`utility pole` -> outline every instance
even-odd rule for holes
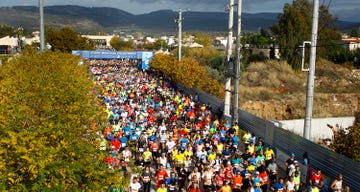
[[[227,63],[229,68],[230,66],[230,62],[232,54],[233,33],[233,26],[234,10],[233,5],[234,7],[234,0],[229,0],[228,11],[229,11],[228,30],[227,50]],[[225,85],[225,93],[224,110],[224,114],[226,117],[230,117],[231,95],[231,76],[227,77]]]
[[[241,23],[242,7],[242,0],[238,0],[237,7],[237,28],[236,47],[236,52],[235,71],[235,79],[233,107],[233,111],[232,124],[235,124],[233,123],[238,122],[239,114],[238,109],[239,111],[239,86],[241,67],[240,69],[241,63],[241,27],[242,21]]]
[[[39,0],[39,4],[40,20],[40,51],[43,51],[45,49],[45,45],[44,30],[44,15],[43,8],[44,4],[43,0]]]
[[[180,17],[176,20],[175,20],[178,24],[178,61],[181,61],[181,57],[182,57],[181,53],[182,43],[182,22],[183,18],[182,17],[182,12],[184,12],[180,9],[178,10],[179,16]]]
[[[305,117],[304,124],[304,128],[303,137],[309,140],[311,135],[311,127],[312,113],[313,107],[314,85],[315,72],[316,56],[317,39],[318,33],[318,28],[319,6],[319,0],[313,0],[313,21],[312,25],[311,44],[310,54],[309,69],[308,80],[307,84],[306,105]]]

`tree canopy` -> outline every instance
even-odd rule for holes
[[[119,50],[125,51],[129,50],[133,50],[134,48],[134,44],[133,40],[130,40],[126,41],[120,38],[120,37],[115,36],[110,40],[110,44],[114,49]]]
[[[301,67],[301,49],[298,47],[302,45],[303,41],[309,41],[311,36],[312,16],[312,4],[307,0],[294,0],[292,4],[286,3],[283,9],[283,13],[279,16],[277,24],[271,27],[271,31],[272,31],[275,37],[275,41],[279,46],[282,59],[287,60],[288,62],[293,68],[298,69]],[[340,38],[337,28],[336,24],[337,18],[331,15],[327,6],[320,6],[319,17],[318,46],[321,48],[318,48],[318,56],[325,57],[327,49],[331,49],[333,47],[326,44],[329,40],[336,40]]]
[[[78,66],[79,58],[66,53],[56,52],[46,52],[37,54],[31,50],[26,53],[15,58],[9,63],[5,63],[0,69],[0,153],[0,170],[2,174],[0,181],[0,191],[79,191],[83,190],[102,191],[112,182],[122,179],[119,175],[108,170],[102,163],[103,156],[96,147],[95,133],[99,128],[92,123],[100,121],[103,115],[95,105],[95,98],[91,93],[93,85],[86,66]]]
[[[55,28],[48,28],[46,32],[46,42],[50,44],[52,46],[52,50],[57,50],[65,52],[70,52],[73,50],[94,50],[95,48],[95,42],[89,39],[84,37],[80,37],[75,30],[74,30],[70,27],[65,27],[57,31]]]
[[[201,32],[198,32],[194,33],[195,38],[195,42],[200,44],[204,46],[204,47],[208,47],[212,45],[212,36],[208,33]]]
[[[221,90],[223,86],[219,82],[212,78],[205,68],[198,63],[195,59],[188,57],[184,57],[180,62],[176,60],[173,56],[165,54],[159,54],[155,55],[149,65],[154,69],[161,72],[167,76],[171,78],[171,80],[175,82],[179,82],[190,88],[196,88],[201,89],[207,92],[216,96],[222,96]]]
[[[10,36],[15,34],[15,29],[13,27],[6,25],[0,25],[0,38],[7,36]]]

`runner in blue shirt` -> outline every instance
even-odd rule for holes
[[[278,192],[283,191],[284,187],[284,182],[283,178],[279,178],[278,182],[274,183],[271,187],[271,190],[275,192]]]
[[[120,138],[119,139],[119,140],[121,144],[121,149],[123,150],[127,145],[127,143],[128,139],[124,136]]]

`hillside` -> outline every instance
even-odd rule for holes
[[[307,73],[299,71],[294,71],[290,66],[285,63],[280,63],[276,61],[269,61],[265,63],[252,63],[248,68],[247,72],[243,73],[241,79],[240,98],[241,108],[266,119],[274,119],[279,120],[299,118],[303,118],[305,113]],[[316,70],[313,117],[317,118],[324,117],[353,116],[358,106],[360,93],[360,71],[354,71],[344,67],[320,59],[317,63]]]
[[[178,16],[177,12],[169,10],[161,10],[145,14],[135,15],[119,9],[104,7],[87,7],[67,5],[68,6],[48,6],[44,8],[45,18],[45,24],[49,26],[62,27],[67,25],[72,27],[82,33],[93,33],[103,29],[109,32],[118,29],[128,29],[149,32],[161,33],[176,32],[176,24],[174,21]],[[227,23],[228,17],[226,12],[195,12],[192,11],[183,13],[183,31],[202,31],[225,32],[227,29]],[[13,7],[4,7],[0,8],[0,24],[5,24],[17,27],[21,26],[29,31],[38,30],[39,22],[38,8],[30,6],[17,6]],[[279,13],[257,13],[253,14],[247,13],[242,13],[243,31],[256,31],[260,28],[266,28],[276,23]],[[340,29],[346,30],[360,26],[358,23],[339,21]]]
[[[34,31],[39,30],[39,20],[38,9],[34,7],[16,7],[12,8],[0,8],[0,19],[1,17],[0,24],[5,24],[16,27],[21,26],[25,29],[29,31]],[[45,14],[46,19],[44,23],[48,26],[52,26],[57,28],[61,28],[65,26],[70,26],[80,32],[88,31],[90,30],[96,32],[103,28],[100,24],[91,19],[89,19],[82,17],[76,17],[69,15],[62,15],[62,16],[51,14]]]

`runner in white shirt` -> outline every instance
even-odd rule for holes
[[[285,186],[286,192],[294,192],[295,190],[295,186],[294,177],[290,177],[290,179],[286,182]]]
[[[168,153],[172,153],[170,152],[174,149],[173,148],[176,144],[173,140],[169,140],[166,142],[167,150],[168,148]]]
[[[141,184],[137,181],[137,177],[134,177],[133,180],[132,184],[131,182],[129,188],[130,188],[130,192],[139,192],[141,188]]]
[[[122,155],[124,159],[124,161],[128,163],[130,160],[131,156],[131,152],[127,146],[123,152],[122,150]]]

